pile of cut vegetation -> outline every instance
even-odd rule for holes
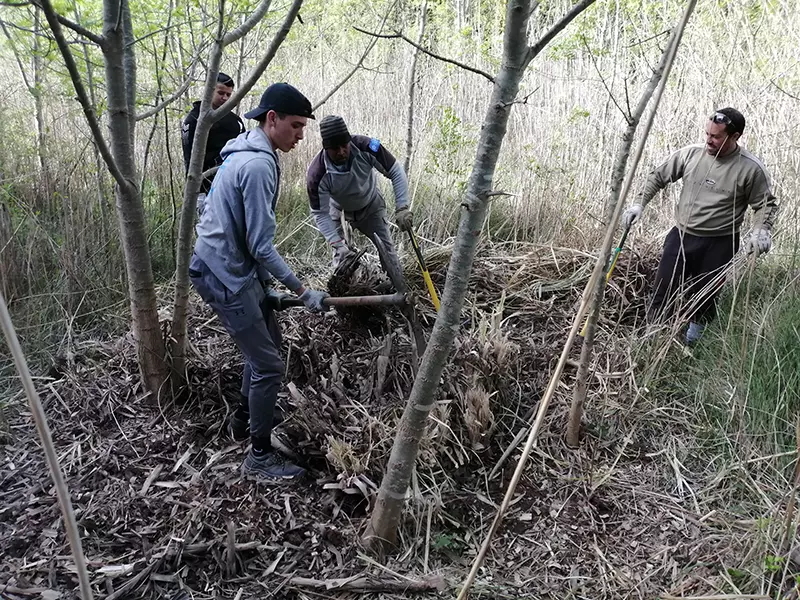
[[[416,358],[407,321],[398,309],[371,312],[369,317],[311,314],[299,308],[281,312],[287,387],[280,399],[288,415],[276,438],[309,469],[309,477],[292,487],[271,487],[244,480],[238,470],[246,448],[231,442],[223,426],[237,399],[242,359],[216,318],[203,303],[195,303],[190,325],[190,398],[181,404],[154,404],[139,388],[131,339],[81,343],[59,380],[40,380],[40,390],[72,496],[96,592],[105,598],[320,598],[313,589],[365,592],[383,590],[382,598],[405,597],[412,591],[433,593],[458,583],[505,488],[515,455],[493,480],[487,476],[536,407],[560,351],[594,259],[590,255],[566,249],[528,246],[511,251],[485,246],[476,261],[457,342],[439,388],[415,472],[398,554],[382,567],[361,553],[359,542],[414,375]],[[480,579],[475,591],[487,597],[565,597],[564,590],[578,590],[576,597],[649,597],[682,579],[677,560],[646,559],[666,543],[679,547],[688,527],[682,501],[665,500],[662,465],[643,457],[653,450],[646,441],[613,435],[624,419],[625,379],[614,374],[628,370],[629,355],[619,350],[640,312],[652,262],[622,258],[610,288],[597,339],[602,358],[596,374],[605,398],[588,415],[613,431],[587,435],[587,450],[569,454],[560,442],[569,389],[560,391],[497,544],[502,553],[486,565],[493,576]],[[53,487],[29,415],[22,411],[14,416],[0,476],[0,592],[13,599],[55,590],[74,597],[76,582]],[[421,321],[429,336],[435,315],[412,264],[406,274],[417,294]],[[686,560],[706,557],[722,544],[734,551],[727,538],[710,548],[699,537],[703,523],[694,527]],[[443,290],[448,250],[427,256],[437,286]],[[377,273],[374,263],[356,274],[357,290]],[[616,469],[617,477],[598,491],[591,481]],[[608,565],[629,565],[611,577]],[[634,532],[642,541],[628,544]]]

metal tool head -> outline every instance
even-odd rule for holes
[[[333,275],[338,278],[349,278],[360,265],[360,260],[366,251],[366,249],[363,249],[351,255],[337,265]]]

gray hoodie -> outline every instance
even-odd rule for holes
[[[220,153],[223,162],[215,176],[206,201],[205,209],[196,228],[197,234],[195,252],[221,282],[233,293],[238,293],[253,280],[257,272],[262,280],[269,273],[291,290],[297,290],[302,284],[277,251],[273,245],[276,226],[274,211],[278,195],[280,172],[278,158],[267,136],[260,127],[241,134],[227,143]]]

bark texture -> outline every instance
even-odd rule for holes
[[[136,340],[139,368],[146,389],[157,396],[168,377],[165,347],[158,318],[157,301],[145,225],[145,218],[134,157],[135,95],[136,71],[132,45],[126,43],[132,40],[130,10],[127,0],[105,0],[104,5],[103,47],[108,105],[108,121],[111,153],[123,180],[117,180],[115,190],[116,206],[126,265],[131,306],[133,332]]]
[[[532,0],[510,0],[507,4],[505,23],[503,63],[498,74],[494,79],[491,99],[480,134],[476,156],[462,204],[460,222],[448,271],[443,299],[432,334],[396,433],[393,447],[364,541],[369,548],[379,552],[394,544],[408,486],[425,429],[427,416],[434,406],[437,389],[459,328],[460,317],[477,246],[491,196],[494,176],[501,147],[506,133],[510,112],[516,97],[521,79],[529,63],[548,42],[594,0],[585,0],[575,7],[533,46],[527,44],[528,25],[533,6]]]
[[[626,115],[627,127],[622,137],[622,142],[616,156],[612,172],[609,201],[606,207],[605,221],[615,230],[619,214],[618,205],[625,202],[627,191],[630,189],[630,180],[634,176],[637,164],[634,164],[628,176],[629,184],[623,189],[627,166],[636,131],[651,99],[662,80],[667,78],[687,21],[697,0],[692,0],[686,7],[682,20],[674,30],[656,68],[653,72],[632,113]],[[571,447],[579,447],[581,423],[587,391],[596,330],[607,281],[605,276],[598,278],[593,294],[593,298],[587,322],[566,430],[566,444]],[[605,244],[601,251],[601,256],[608,256],[611,249],[609,244]],[[639,146],[644,147],[649,131],[647,127]],[[653,108],[653,114],[658,109],[659,95]]]

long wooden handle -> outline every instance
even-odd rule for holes
[[[407,299],[405,294],[396,293],[388,295],[354,296],[336,297],[328,297],[323,300],[323,304],[330,307],[367,306],[395,306],[402,305],[407,303]],[[293,298],[285,298],[281,302],[283,308],[304,306],[303,301],[298,297]]]

